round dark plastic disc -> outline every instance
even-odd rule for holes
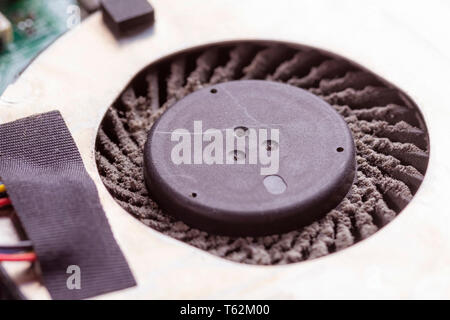
[[[229,82],[199,90],[183,98],[165,112],[153,126],[149,133],[144,155],[146,183],[152,198],[167,212],[191,226],[211,233],[236,236],[257,236],[287,232],[309,224],[322,217],[341,202],[348,192],[353,182],[355,171],[355,153],[352,135],[343,118],[328,104],[309,92],[289,85],[266,81],[251,80]]]

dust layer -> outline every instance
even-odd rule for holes
[[[402,92],[386,83],[373,74],[347,61],[316,50],[305,48],[300,49],[282,45],[263,45],[252,43],[240,43],[233,46],[217,46],[172,57],[148,68],[139,75],[108,110],[98,132],[96,148],[96,160],[103,183],[115,199],[122,207],[148,226],[162,233],[218,256],[237,262],[265,265],[287,264],[317,258],[346,248],[370,236],[395,218],[410,201],[422,182],[428,163],[429,144],[427,132],[416,106]],[[190,227],[160,210],[157,205],[149,196],[144,182],[143,169],[143,150],[148,131],[157,118],[178,100],[199,89],[219,83],[241,79],[263,79],[285,83],[306,89],[328,102],[343,116],[352,131],[356,146],[357,172],[356,180],[349,194],[338,207],[331,211],[323,218],[303,228],[288,233],[262,237],[230,237],[213,235]]]

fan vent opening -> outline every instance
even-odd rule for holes
[[[350,61],[330,53],[305,46],[275,42],[245,41],[204,46],[174,54],[152,64],[139,73],[108,110],[99,129],[96,146],[96,160],[103,183],[118,203],[127,211],[151,228],[213,254],[233,261],[251,264],[272,265],[292,263],[320,257],[346,248],[370,236],[394,219],[411,200],[421,184],[428,165],[429,139],[425,124],[418,107],[405,93],[369,71]],[[285,83],[305,89],[326,101],[342,115],[352,132],[356,148],[357,170],[355,182],[346,198],[323,218],[302,229],[283,234],[261,237],[229,237],[213,235],[192,228],[162,211],[149,196],[145,185],[143,171],[143,151],[149,129],[162,113],[180,99],[201,88],[211,87],[210,94],[217,94],[214,84],[242,79],[260,79]],[[236,128],[236,134],[245,134],[245,127]],[[336,152],[343,152],[342,147],[336,145]],[[200,196],[193,190],[192,198]]]

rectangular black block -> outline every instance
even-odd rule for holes
[[[102,0],[102,6],[103,18],[105,22],[112,31],[115,34],[119,36],[130,33],[151,25],[154,23],[154,9],[147,0]]]

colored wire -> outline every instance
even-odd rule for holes
[[[11,204],[11,200],[8,198],[0,198],[0,208],[7,207],[5,206],[10,206]]]
[[[31,241],[20,241],[20,242],[12,244],[0,244],[0,250],[10,250],[25,251],[30,250],[34,247],[33,246]]]
[[[17,262],[24,261],[33,262],[37,260],[37,257],[35,253],[33,252],[29,252],[31,253],[10,254],[0,254],[0,262],[12,261]]]
[[[33,262],[37,260],[37,256],[34,252],[18,253],[23,251],[32,250],[33,246],[31,241],[23,241],[13,244],[0,244],[0,251],[14,252],[12,253],[0,253],[0,262],[11,261],[17,262],[22,261]],[[10,198],[0,198],[0,208],[12,205]],[[6,188],[4,184],[0,184],[0,194],[1,194],[6,192]]]

